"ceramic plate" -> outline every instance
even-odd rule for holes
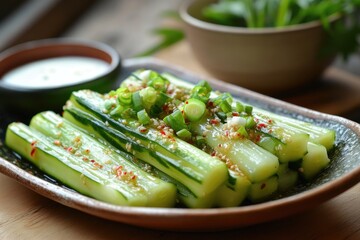
[[[346,119],[313,111],[286,103],[245,89],[216,80],[209,80],[213,87],[221,91],[227,91],[243,101],[259,107],[298,119],[308,121],[314,124],[336,130],[337,136],[336,147],[330,154],[331,164],[315,181],[309,184],[300,186],[279,199],[259,204],[232,208],[194,209],[175,208],[171,209],[161,208],[123,207],[109,204],[86,197],[64,186],[47,176],[27,162],[22,160],[3,145],[6,126],[11,121],[26,121],[26,119],[19,119],[2,112],[0,116],[0,171],[16,180],[27,187],[42,195],[69,207],[100,217],[133,225],[157,229],[178,230],[219,230],[228,229],[250,225],[282,218],[305,210],[315,206],[343,192],[360,181],[360,125]],[[188,81],[195,82],[202,78],[154,59],[145,58],[126,60],[119,81],[132,71],[142,67],[163,72],[168,72]]]

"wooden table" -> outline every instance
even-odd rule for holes
[[[360,184],[335,198],[311,210],[289,218],[259,225],[223,232],[210,232],[192,233],[159,231],[135,227],[94,217],[66,207],[34,193],[6,176],[0,174],[0,239],[101,239],[228,239],[287,239],[360,239]],[[297,95],[278,97],[288,101],[324,112],[341,115],[346,115],[348,110],[358,110],[360,105],[360,94],[358,77],[354,75],[332,67],[326,74],[328,81],[333,83],[326,85],[339,86],[350,94],[335,94],[330,91],[325,91],[320,87],[314,90],[305,89]],[[96,25],[90,23],[96,22],[93,18],[96,11],[95,9],[88,17],[66,34],[66,36],[85,37],[110,43],[121,51],[125,51],[124,56],[134,54],[134,46],[130,49],[124,50],[117,46],[116,36],[124,37],[121,33],[117,35],[112,31],[112,35],[105,35],[96,34],[106,31],[101,25],[101,20],[97,19]],[[194,72],[209,76],[194,58],[186,41],[158,53],[155,57],[183,67]],[[135,7],[135,3],[120,1],[124,3],[118,9],[104,8],[103,14],[113,14],[118,12],[119,25],[123,26],[120,20],[124,20],[120,13],[126,13],[127,7]],[[109,16],[102,21],[109,21]],[[130,44],[128,38],[125,43]],[[116,6],[115,1],[110,1]],[[180,1],[174,1],[173,5]],[[166,6],[172,5],[166,2]],[[333,89],[340,89],[338,86]]]

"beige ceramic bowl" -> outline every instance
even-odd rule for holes
[[[331,63],[331,59],[321,59],[319,56],[319,51],[324,38],[324,32],[319,22],[314,22],[278,29],[273,28],[251,29],[239,27],[232,27],[219,25],[206,22],[201,16],[201,11],[203,7],[211,3],[216,2],[215,0],[196,0],[188,2],[181,7],[180,12],[181,17],[185,23],[185,29],[188,40],[196,57],[206,70],[216,78],[239,85],[246,88],[265,93],[277,93],[298,87],[319,78],[325,68]]]

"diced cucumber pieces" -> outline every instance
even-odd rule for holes
[[[248,197],[249,200],[254,203],[263,201],[269,199],[271,195],[275,193],[278,189],[278,180],[277,176],[273,176],[263,181],[257,183],[253,183],[250,187]]]
[[[249,189],[250,185],[250,181],[243,175],[238,173],[231,170],[229,170],[229,173],[234,180],[236,182],[233,184],[227,183],[221,186],[220,187],[217,191],[216,196],[216,206],[221,207],[235,207],[241,205],[242,202],[246,199]]]
[[[328,157],[326,149],[324,146],[316,144],[309,142],[308,145],[308,152],[303,158],[300,171],[305,179],[309,181],[310,180],[316,176],[322,170],[329,164],[330,160]]]
[[[289,190],[295,186],[298,180],[298,172],[289,168],[287,163],[283,163],[285,164],[280,164],[279,169],[277,174],[278,176],[278,188],[279,192],[284,192],[288,190]]]

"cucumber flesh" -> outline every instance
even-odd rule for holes
[[[244,200],[246,199],[249,189],[251,183],[250,182],[247,177],[237,172],[230,170],[229,169],[229,173],[235,180],[234,184],[227,183],[219,187],[216,194],[216,206],[221,207],[235,207],[241,205]]]
[[[273,152],[279,159],[280,163],[285,163],[291,161],[296,161],[302,158],[306,154],[307,150],[307,143],[309,140],[309,134],[303,132],[298,129],[291,126],[285,124],[281,121],[278,121],[264,114],[254,112],[253,115],[257,122],[257,129],[254,134],[256,136],[260,136],[254,138],[254,142],[261,146],[262,141],[261,140],[267,137],[271,138],[275,144]]]
[[[284,192],[291,189],[295,186],[298,181],[298,175],[299,175],[297,171],[293,170],[288,167],[288,163],[282,163],[284,164],[280,164],[279,169],[277,174],[278,176],[278,188],[279,192]]]
[[[278,158],[269,152],[261,148],[251,141],[245,138],[243,138],[232,140],[225,137],[222,131],[219,127],[205,123],[197,123],[191,126],[192,130],[197,134],[205,137],[207,145],[217,152],[218,152],[226,156],[230,160],[232,164],[235,164],[246,177],[252,182],[259,182],[264,180],[275,174],[276,174],[279,165]]]
[[[309,142],[308,145],[308,152],[304,157],[302,161],[300,171],[303,177],[308,181],[312,179],[317,175],[330,163],[325,146]]]
[[[248,199],[252,202],[255,203],[264,201],[270,198],[278,189],[278,178],[277,176],[273,176],[268,179],[265,180],[260,182],[251,184],[248,195]]]
[[[317,144],[322,145],[329,151],[334,147],[335,143],[336,134],[335,130],[325,128],[306,122],[280,115],[276,114],[260,109],[254,109],[254,113],[268,116],[276,122],[281,123],[285,128],[289,128],[294,129],[299,132],[309,135],[309,141]]]

